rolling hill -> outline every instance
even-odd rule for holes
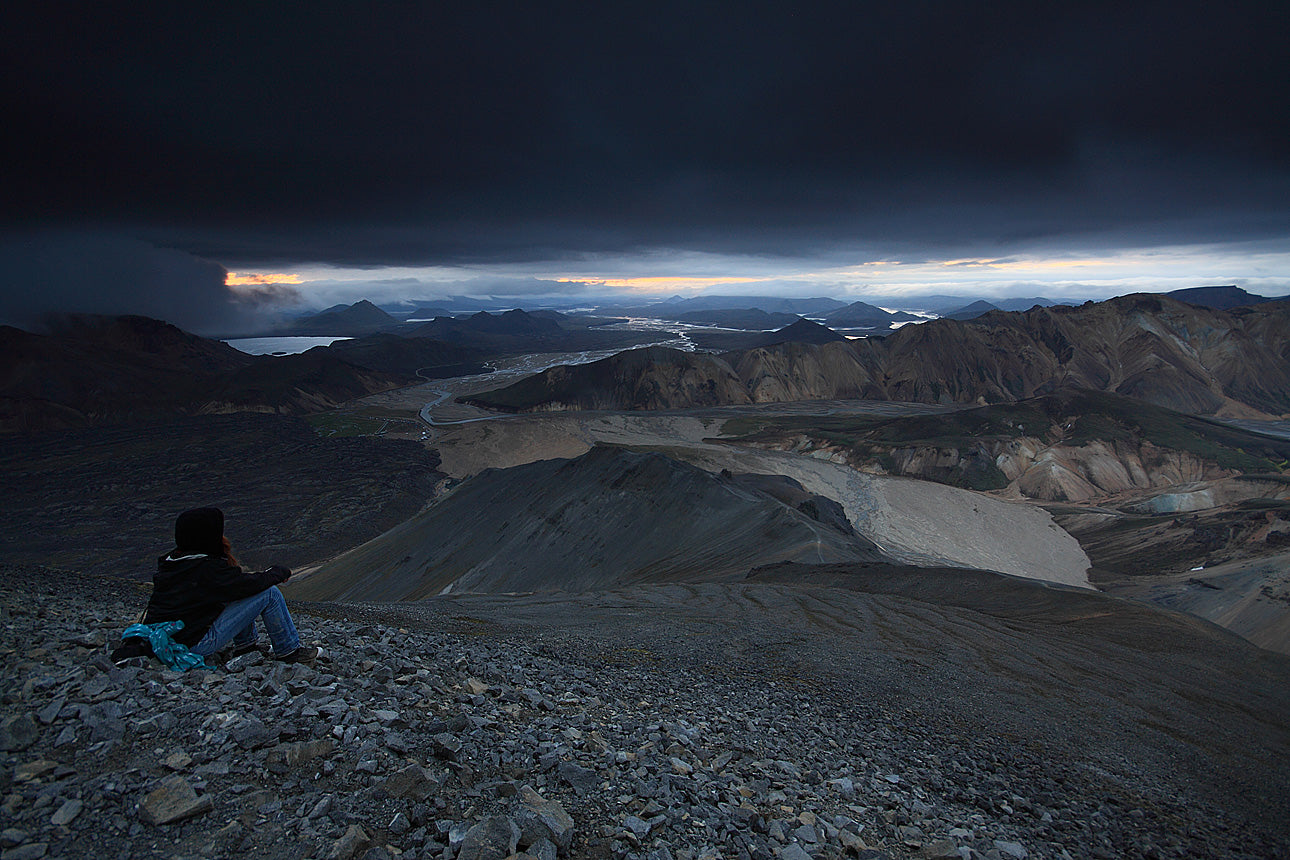
[[[610,589],[638,582],[739,580],[751,567],[780,560],[823,561],[882,561],[888,558],[852,530],[834,502],[814,496],[786,478],[715,475],[664,456],[602,447],[573,460],[541,461],[507,470],[489,470],[475,477],[423,513],[327,564],[287,589],[292,596],[303,599],[415,600],[443,593],[570,592]]]
[[[37,431],[107,423],[148,421],[177,415],[240,411],[259,411],[295,414],[329,408],[347,400],[407,383],[409,378],[353,365],[325,351],[289,356],[248,356],[223,343],[192,335],[164,322],[142,317],[78,317],[64,319],[48,334],[35,334],[5,326],[0,332],[0,432]]]

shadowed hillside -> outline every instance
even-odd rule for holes
[[[836,561],[885,559],[869,540],[856,536],[835,503],[814,496],[786,479],[739,480],[715,475],[657,454],[639,454],[612,448],[597,448],[574,460],[543,461],[503,471],[489,470],[474,478],[426,511],[378,538],[327,563],[288,590],[300,599],[416,600],[445,592],[581,591],[619,587],[631,582],[738,579],[750,568],[773,560]]]
[[[225,510],[228,533],[238,556],[251,565],[283,564],[292,567],[338,553],[389,529],[421,509],[442,477],[437,456],[420,445],[409,441],[362,439],[322,439],[303,419],[248,413],[183,418],[143,425],[101,427],[44,435],[10,436],[0,448],[0,485],[4,485],[6,517],[0,518],[0,559],[40,563],[130,578],[151,578],[157,557],[170,549],[175,515],[188,508],[215,505]]]
[[[70,317],[45,335],[0,326],[0,431],[37,431],[106,423],[150,421],[185,414],[239,411],[260,411],[295,414],[329,408],[347,400],[407,383],[409,377],[375,371],[346,362],[325,351],[289,356],[248,356],[221,342],[201,338],[155,319],[128,317]]]
[[[504,388],[464,398],[463,402],[514,412],[571,409],[663,409],[751,402],[740,381],[729,366],[714,356],[659,347],[651,347],[621,353],[589,364],[558,366]]]
[[[326,347],[316,347],[312,350],[326,350],[331,354],[353,364],[381,372],[433,378],[485,373],[489,370],[482,360],[486,354],[483,350],[462,344],[446,343],[426,338],[413,338],[384,333],[358,338],[337,341]]]

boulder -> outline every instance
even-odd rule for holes
[[[334,842],[326,856],[326,860],[349,860],[360,855],[371,846],[371,839],[362,828],[357,825],[350,825],[344,834]]]
[[[32,746],[39,737],[40,731],[36,722],[29,713],[20,713],[0,721],[0,748],[7,752],[16,752],[25,750]]]
[[[520,829],[512,819],[504,816],[494,816],[486,819],[473,827],[467,832],[457,855],[457,860],[504,860],[514,854],[521,835]]]
[[[546,799],[530,786],[526,785],[521,787],[511,816],[521,829],[520,845],[527,846],[545,838],[555,844],[561,854],[565,854],[572,843],[575,827],[573,820],[558,802]]]

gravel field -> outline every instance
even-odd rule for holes
[[[402,606],[296,605],[301,632],[330,653],[312,667],[283,665],[252,653],[219,670],[173,673],[152,662],[114,668],[105,650],[147,600],[141,584],[10,565],[2,567],[4,671],[0,699],[5,860],[49,857],[504,858],[519,850],[535,857],[764,858],[1288,857],[1287,662],[1208,625],[1097,595],[1077,595],[985,574],[917,586],[836,569],[809,585],[791,568],[740,585],[651,589],[572,597],[454,599]]]

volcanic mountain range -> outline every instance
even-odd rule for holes
[[[654,349],[643,355],[621,354],[591,365],[555,369],[502,390],[475,395],[469,402],[510,412],[576,408],[635,409],[819,399],[865,398],[936,403],[1007,403],[1071,387],[1112,392],[1187,413],[1266,417],[1290,412],[1290,302],[1278,301],[1223,311],[1192,305],[1159,295],[1133,295],[1077,307],[1037,307],[1025,312],[991,312],[970,321],[937,320],[903,327],[889,336],[814,346],[790,343],[701,358]]]
[[[250,356],[219,341],[190,334],[162,321],[134,316],[67,315],[50,319],[45,334],[0,325],[0,432],[39,431],[97,424],[150,421],[166,416],[252,411],[297,415],[330,409],[355,398],[407,385],[421,379],[487,372],[487,359],[531,352],[616,348],[654,339],[653,333],[595,331],[574,322],[567,326],[520,311],[499,315],[481,313],[467,319],[435,321],[414,337],[375,333],[292,355]]]
[[[99,780],[86,714],[121,703],[103,699],[103,683],[124,683],[128,707],[152,707],[155,691],[210,698],[212,719],[222,721],[227,693],[280,683],[261,667],[180,685],[162,676],[145,690],[99,656],[100,675],[82,675],[88,636],[71,639],[48,619],[86,619],[87,606],[31,602],[30,582],[65,593],[77,568],[144,578],[179,509],[213,503],[228,510],[230,537],[247,564],[285,563],[297,569],[286,589],[303,634],[336,642],[341,657],[276,697],[271,725],[295,725],[306,706],[348,716],[343,731],[307,718],[311,738],[338,743],[316,779],[304,770],[282,783],[284,812],[355,796],[384,840],[423,853],[396,835],[394,807],[378,807],[404,764],[381,764],[382,752],[460,745],[435,798],[470,794],[461,815],[524,774],[552,792],[573,774],[580,821],[603,823],[605,857],[624,826],[623,791],[643,816],[656,796],[686,829],[702,807],[677,805],[695,786],[724,784],[733,834],[753,803],[805,809],[784,852],[809,844],[841,857],[817,811],[866,810],[865,838],[900,856],[956,856],[983,821],[1029,822],[970,842],[981,856],[1059,856],[1098,845],[1098,856],[1183,856],[1179,835],[1216,821],[1194,856],[1273,856],[1285,842],[1285,681],[1290,675],[1290,580],[1283,570],[1290,519],[1285,444],[1147,403],[1143,396],[1218,404],[1221,412],[1275,412],[1285,357],[1284,303],[1217,312],[1136,299],[935,324],[868,341],[770,344],[721,356],[652,349],[530,378],[531,409],[633,405],[637,411],[548,413],[479,420],[450,396],[477,391],[489,377],[445,379],[391,391],[403,379],[492,360],[485,342],[375,335],[291,359],[252,358],[153,321],[94,321],[48,336],[4,331],[6,391],[68,408],[71,421],[145,417],[128,425],[8,436],[0,469],[15,511],[0,537],[7,582],[26,623],[10,647],[12,704],[43,737],[29,752]],[[324,437],[298,419],[275,415],[194,415],[229,378],[247,380],[245,409],[289,393],[299,410],[317,409],[316,381],[279,372],[305,360],[388,388],[320,418],[404,413],[423,441]],[[250,750],[224,728],[198,750],[234,770],[202,777],[201,790],[271,809],[244,787],[276,751]],[[52,832],[42,793],[75,786],[61,770],[49,785],[16,781],[32,832]],[[529,672],[515,651],[521,644],[568,656],[570,673]],[[794,398],[920,395],[936,386],[947,406],[858,400],[773,404]],[[655,743],[680,705],[704,734],[671,748]],[[182,721],[173,731],[126,736],[142,750],[193,748]],[[882,769],[837,726],[873,728],[873,749],[900,754]],[[1006,352],[1021,344],[1057,377],[1041,381]],[[966,756],[967,739],[987,739],[1024,757]],[[80,794],[97,820],[121,804],[96,788]],[[142,598],[96,626],[113,638]],[[821,729],[799,741],[783,720],[792,715]],[[943,824],[926,817],[950,799],[963,811]],[[913,847],[911,822],[947,839]],[[790,699],[731,698],[732,692],[796,691]],[[585,402],[536,401],[579,385]],[[1107,821],[1123,822],[1123,836],[1095,844]],[[241,813],[221,801],[209,832]],[[920,367],[932,375],[923,388],[903,381]],[[289,687],[303,667],[276,667]],[[546,361],[499,365],[500,376]],[[947,485],[998,485],[992,494]],[[897,788],[919,804],[892,805]]]

